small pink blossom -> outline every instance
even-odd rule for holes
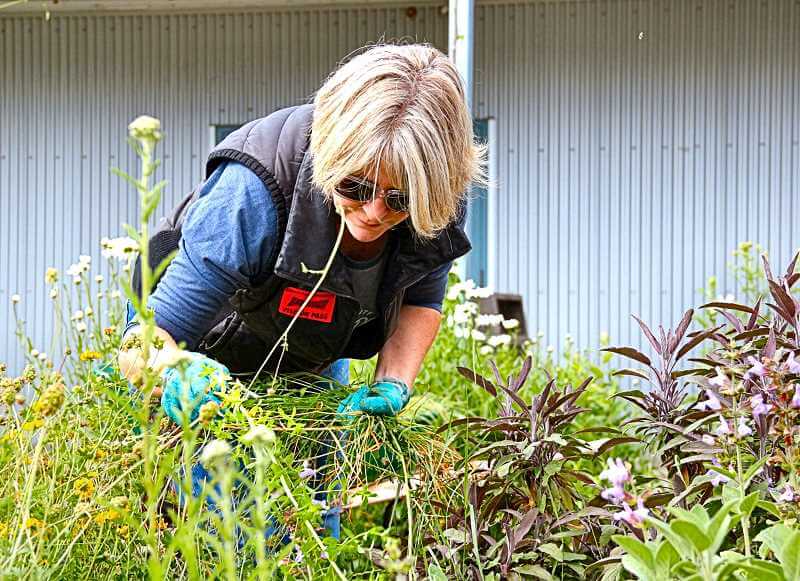
[[[706,476],[712,476],[711,481],[712,485],[716,487],[729,481],[730,480],[728,477],[712,468],[707,471]],[[721,466],[719,462],[715,457],[713,460],[713,464],[717,466]]]
[[[767,371],[765,367],[762,362],[758,361],[755,357],[749,356],[746,361],[751,364],[752,367],[745,373],[744,378],[747,379],[753,379],[757,377],[764,377],[767,375]]]
[[[745,417],[740,417],[738,422],[737,429],[737,435],[742,438],[747,436],[752,435],[753,431],[751,427],[749,426]]]
[[[310,463],[306,460],[304,461],[304,465],[303,469],[299,473],[299,477],[305,480],[309,480],[317,476],[317,471],[310,467]]]
[[[600,479],[607,480],[616,488],[621,488],[625,483],[630,482],[631,476],[629,471],[622,459],[618,458],[614,459],[610,458],[607,461],[608,467],[599,476]]]
[[[781,502],[794,502],[796,495],[792,487],[787,483],[783,492],[777,499]]]
[[[763,399],[763,395],[758,394],[751,397],[750,402],[752,409],[753,416],[757,418],[761,415],[765,415],[769,413],[772,409],[772,405],[764,403]]]
[[[728,477],[714,470],[709,470],[706,475],[713,476],[710,482],[716,487],[729,481]]]
[[[731,433],[731,429],[726,419],[720,415],[720,425],[716,428],[715,433],[720,436],[727,435]]]
[[[633,511],[627,503],[622,506],[623,510],[613,515],[614,520],[621,520],[633,526],[639,526],[643,523],[645,518],[649,515],[649,510],[644,505],[642,499],[638,499],[637,509]]]
[[[697,409],[701,411],[706,410],[717,411],[721,409],[721,404],[719,400],[713,392],[709,390],[705,390],[706,397],[707,399],[697,403]]]
[[[800,362],[795,360],[795,354],[792,352],[790,352],[786,360],[782,365],[783,370],[793,374],[800,374]]]
[[[800,385],[799,383],[796,387],[795,392],[791,401],[791,406],[794,408],[800,408]]]
[[[624,488],[620,486],[614,486],[614,487],[606,489],[601,492],[601,497],[606,500],[615,504],[621,503],[625,498],[626,494]]]
[[[701,439],[703,443],[707,444],[707,445],[711,446],[715,445],[716,441],[715,441],[714,437],[709,434],[704,434]]]
[[[716,376],[708,381],[709,383],[714,386],[721,390],[726,390],[730,389],[731,385],[730,378],[726,375],[721,367],[716,367]]]

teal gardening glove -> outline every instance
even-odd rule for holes
[[[398,414],[409,401],[409,388],[401,379],[386,377],[369,385],[363,385],[356,391],[345,398],[338,407],[337,413],[341,415],[353,415],[353,412],[360,412],[380,416],[393,416]]]
[[[222,403],[213,393],[223,391],[230,374],[227,367],[200,353],[189,353],[190,361],[184,372],[175,367],[167,367],[160,373],[164,383],[161,399],[161,405],[168,417],[181,426],[188,415],[190,423],[197,419],[200,408],[205,404],[212,401],[218,403]]]

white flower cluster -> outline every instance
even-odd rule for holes
[[[102,256],[106,258],[115,258],[119,260],[126,260],[132,257],[138,250],[138,244],[131,237],[120,237],[112,239],[105,237],[101,239]]]
[[[81,255],[78,262],[71,265],[65,272],[69,276],[80,279],[80,276],[84,273],[90,271],[91,260],[91,256],[85,255]],[[79,280],[75,282],[79,285]]]
[[[475,283],[472,279],[468,279],[468,280],[451,285],[446,296],[448,300],[457,300],[463,295],[467,300],[478,298],[488,298],[493,292],[487,287],[477,287]]]

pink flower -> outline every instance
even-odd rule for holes
[[[622,459],[618,458],[614,459],[610,458],[607,461],[608,467],[599,476],[600,479],[608,480],[616,488],[621,488],[623,485],[631,480],[631,475]]]
[[[746,418],[740,417],[738,422],[737,429],[737,435],[742,438],[750,435],[754,432],[747,423]]]
[[[713,392],[709,390],[704,390],[706,395],[706,400],[697,403],[697,409],[701,411],[708,410],[717,411],[721,409],[721,404],[719,400]]]
[[[795,498],[795,493],[791,486],[787,483],[785,486],[784,492],[778,497],[778,501],[783,502],[793,502]]]
[[[305,480],[309,480],[317,476],[317,471],[310,467],[310,463],[306,460],[304,461],[304,465],[303,469],[299,473],[299,477]]]
[[[790,373],[795,374],[800,374],[800,362],[795,360],[795,354],[792,352],[790,352],[786,360],[782,365],[782,369]]]
[[[752,409],[753,416],[757,418],[759,416],[768,414],[772,408],[772,404],[765,404],[763,400],[763,395],[758,394],[751,397],[750,402]]]
[[[726,375],[721,367],[716,367],[716,377],[712,378],[709,383],[714,386],[721,390],[726,390],[731,387],[731,383],[730,378]]]
[[[720,436],[727,435],[731,433],[730,427],[727,421],[724,417],[720,415],[720,425],[716,428],[715,433]]]
[[[707,444],[707,445],[711,446],[715,445],[716,442],[714,438],[709,434],[704,434],[701,439],[703,443]]]
[[[757,377],[764,377],[767,375],[767,371],[764,365],[753,356],[748,356],[747,361],[753,366],[745,373],[744,378],[747,379],[753,379]]]
[[[729,481],[728,477],[712,469],[713,470],[709,470],[706,474],[713,477],[710,481],[714,487],[716,487]]]
[[[800,408],[800,385],[799,383],[796,387],[795,392],[791,401],[791,406],[794,408]]]
[[[623,510],[613,515],[614,520],[622,520],[633,526],[640,526],[649,514],[649,510],[644,505],[642,499],[638,499],[637,509],[633,511],[627,503],[622,506]]]
[[[615,504],[619,504],[621,502],[625,499],[625,492],[623,487],[619,486],[614,486],[614,487],[606,489],[601,492],[601,496],[602,498]]]
[[[706,476],[714,476],[710,481],[714,487],[718,486],[727,482],[730,480],[728,477],[712,468],[707,471]],[[719,466],[720,464],[718,460],[715,457],[712,461],[715,466]]]

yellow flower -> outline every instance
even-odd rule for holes
[[[44,425],[44,421],[41,419],[32,420],[22,423],[22,429],[26,431],[33,431]]]
[[[114,325],[103,328],[103,334],[106,336],[110,336],[115,334],[116,332],[116,328]]]
[[[100,359],[102,355],[99,352],[87,350],[88,351],[83,351],[80,355],[80,361],[90,361]]]
[[[58,282],[58,270],[52,267],[48,267],[46,271],[45,276],[45,280],[47,284],[54,284]]]
[[[10,429],[0,437],[0,443],[10,442],[14,440],[17,435],[18,431],[14,429]]]
[[[125,525],[122,525],[116,529],[117,534],[124,539],[127,539],[129,535],[129,526]]]
[[[33,517],[29,517],[25,523],[25,527],[30,530],[32,534],[37,535],[45,532],[46,526],[44,522],[38,519]]]
[[[0,539],[7,538],[9,535],[10,530],[8,524],[4,522],[0,522]]]
[[[95,488],[93,481],[87,478],[79,478],[75,483],[73,487],[74,493],[82,500],[88,500],[94,494]]]
[[[94,520],[97,524],[102,525],[108,522],[112,522],[119,519],[122,515],[121,512],[113,508],[109,509],[101,512],[94,516]]]

